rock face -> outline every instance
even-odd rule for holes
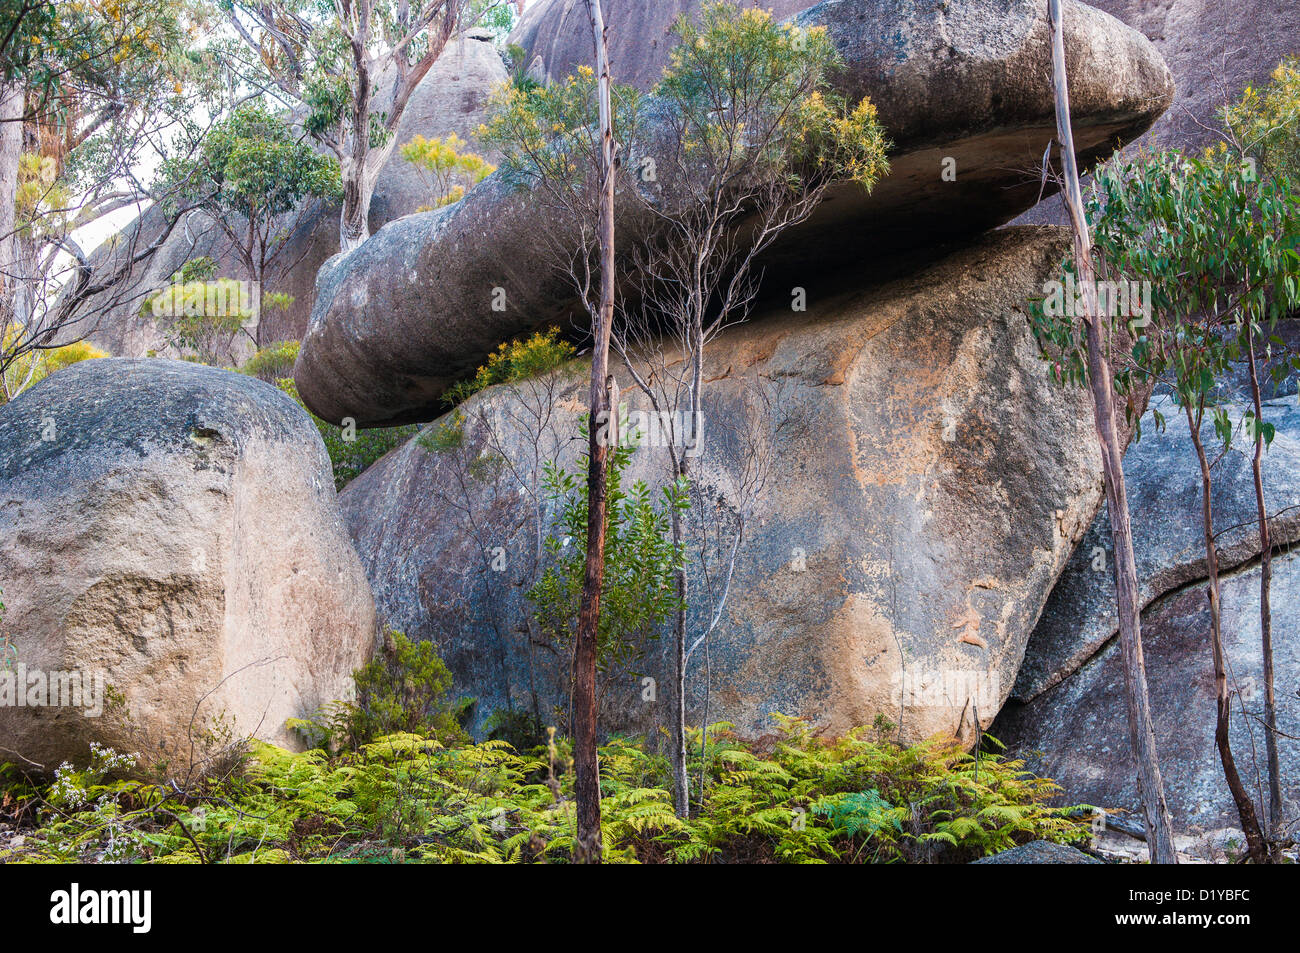
[[[1186,424],[1168,399],[1157,397],[1143,421],[1144,437],[1128,449],[1124,464],[1134,531],[1143,617],[1142,631],[1157,739],[1170,807],[1179,831],[1193,825],[1208,831],[1239,824],[1214,748],[1214,689],[1206,595],[1199,472]],[[1137,808],[1122,689],[1109,524],[1104,506],[1059,579],[1031,638],[1010,701],[990,731],[1015,753],[1064,785],[1070,801],[1127,809]],[[1259,722],[1262,694],[1256,507],[1249,445],[1236,445],[1214,465],[1213,509],[1222,577],[1223,628],[1235,691],[1239,691],[1231,737],[1240,770],[1252,791],[1256,763],[1263,771],[1264,751]],[[1300,535],[1300,413],[1293,395],[1277,397],[1265,405],[1265,417],[1278,431],[1265,456],[1264,480],[1275,553],[1272,598],[1279,728],[1294,738],[1300,713],[1295,697],[1300,685],[1300,647],[1292,636],[1300,610],[1294,595],[1300,560],[1285,551]],[[1284,777],[1295,778],[1300,744],[1280,737]],[[1151,412],[1160,409],[1169,423],[1166,432],[1156,432]],[[1228,403],[1229,417],[1238,422],[1247,405]]]
[[[1208,3],[1203,0],[1097,0],[1092,4],[1145,34],[1156,45],[1174,75],[1176,86],[1174,105],[1154,126],[1147,138],[1164,145],[1199,146],[1210,142],[1211,134],[1198,122],[1212,125],[1226,95],[1236,100],[1247,85],[1262,85],[1283,57],[1300,53],[1300,6],[1290,0],[1244,0],[1232,3]]]
[[[1173,105],[1148,132],[1132,143],[1133,150],[1141,146],[1198,148],[1216,140],[1217,115],[1226,100],[1237,100],[1246,86],[1266,83],[1271,72],[1285,56],[1300,53],[1300,6],[1291,0],[1240,0],[1230,3],[1214,3],[1203,0],[1092,0],[1091,5],[1113,16],[1149,37],[1172,71],[1176,89]],[[1016,220],[1016,224],[1065,224],[1067,220],[1059,199],[1052,198]]]
[[[1055,229],[1000,231],[905,280],[861,291],[861,284],[811,300],[807,314],[771,309],[709,345],[703,451],[691,466],[715,532],[730,540],[747,460],[771,460],[771,476],[749,519],[723,623],[691,663],[692,717],[701,716],[704,685],[711,685],[708,718],[733,721],[749,736],[770,730],[772,711],[804,716],[832,734],[886,715],[909,739],[972,730],[975,708],[985,726],[1010,690],[1029,632],[1074,543],[1091,522],[1100,495],[1099,462],[1086,395],[1051,385],[1024,316],[1025,301],[1059,263],[1063,240]],[[548,719],[565,706],[568,660],[563,648],[530,642],[527,621],[535,539],[525,474],[554,451],[573,470],[585,377],[579,365],[551,381],[541,396],[493,387],[462,406],[465,422],[458,440],[444,440],[446,420],[432,425],[442,451],[411,441],[366,471],[339,497],[343,513],[388,624],[437,644],[462,690],[478,698],[478,725],[497,708],[532,709]],[[669,666],[654,648],[638,672],[605,679],[606,726],[611,730],[653,727],[664,715],[643,700],[642,676],[654,677],[666,698]],[[648,446],[638,449],[624,484],[638,478],[662,484],[667,451]],[[528,428],[529,406],[556,407],[545,427]],[[627,386],[630,414],[641,407]]]
[[[974,864],[1099,864],[1103,862],[1071,846],[1045,841],[1035,841],[1009,850],[973,861]]]
[[[450,44],[410,99],[395,136],[399,147],[418,134],[429,138],[453,133],[471,141],[482,119],[490,91],[508,78],[505,68],[491,41],[472,35]],[[304,217],[275,263],[284,272],[267,291],[287,293],[295,300],[287,311],[266,314],[261,335],[263,343],[302,338],[315,300],[315,277],[321,265],[338,251],[339,207],[321,205]],[[206,255],[218,260],[222,276],[246,278],[241,265],[221,232],[201,213],[193,213],[170,237],[137,276],[133,292],[143,296],[147,290],[164,287],[170,276],[188,259]],[[151,320],[139,317],[140,296],[122,306],[95,313],[90,339],[117,356],[142,357],[150,350],[161,351],[167,344]],[[387,223],[432,203],[414,168],[395,151],[379,175],[369,212],[372,233]],[[127,229],[141,228],[141,238],[161,234],[161,219],[154,209]],[[101,267],[107,267],[106,251],[99,253]]]
[[[1181,587],[1205,578],[1199,470],[1185,418],[1167,397],[1152,402],[1152,410],[1160,410],[1168,421],[1165,432],[1158,432],[1151,411],[1143,418],[1143,438],[1129,447],[1124,462],[1133,526],[1141,602],[1144,606]],[[1025,702],[1066,678],[1113,638],[1118,630],[1109,516],[1104,507],[1080,544],[1047,603],[1027,651],[1012,695]],[[1215,466],[1212,499],[1221,571],[1241,565],[1259,556],[1254,486],[1249,444],[1236,444]],[[1271,401],[1264,415],[1278,430],[1265,458],[1265,489],[1274,546],[1286,546],[1300,539],[1300,411],[1293,398]],[[1230,417],[1239,422],[1247,405],[1227,405]]]
[[[1171,816],[1178,831],[1195,826],[1207,831],[1240,825],[1223,777],[1214,741],[1215,691],[1209,643],[1209,613],[1204,584],[1197,583],[1175,591],[1145,611],[1142,631],[1156,738]],[[1024,706],[1010,702],[991,731],[1017,755],[1026,757],[1029,767],[1050,776],[1064,787],[1069,801],[1136,812],[1140,810],[1124,705],[1122,660],[1113,642],[1067,679]],[[1263,690],[1260,642],[1258,569],[1253,565],[1222,580],[1224,645],[1232,666],[1231,682],[1235,692],[1230,736],[1239,771],[1252,795],[1266,788],[1266,770],[1261,717]],[[1300,557],[1287,553],[1275,559],[1272,598],[1281,770],[1286,818],[1295,818],[1300,801],[1300,708],[1300,641],[1293,637],[1300,623]]]
[[[1035,203],[1042,192],[1037,168],[1054,131],[1049,40],[1043,4],[1030,1],[959,0],[943,4],[905,0],[867,4],[828,0],[798,15],[799,25],[825,27],[847,64],[836,81],[853,100],[869,94],[893,143],[892,171],[869,195],[853,186],[834,189],[814,216],[774,246],[764,263],[771,286],[807,284],[811,274],[840,267],[869,268],[902,251],[972,236],[1004,223]],[[494,177],[453,207],[393,222],[354,253],[329,262],[320,274],[315,308],[295,373],[300,393],[316,414],[333,421],[352,416],[362,427],[429,420],[445,387],[475,368],[497,343],[548,322],[573,320],[572,295],[538,250],[539,201]],[[1066,42],[1077,80],[1071,89],[1077,144],[1085,166],[1141,133],[1165,109],[1173,92],[1169,73],[1148,40],[1117,21],[1081,4],[1067,3]],[[654,218],[636,214],[640,200],[624,190],[619,197],[620,241],[628,245],[646,238]],[[662,126],[645,121],[645,136],[629,146],[630,163],[661,154]],[[666,178],[647,197],[668,212],[678,197]],[[641,39],[632,33],[616,41],[626,46]],[[504,291],[505,309],[494,309]]]
[[[680,15],[694,16],[702,5],[701,0],[626,0],[610,7],[606,14],[611,63],[615,81],[648,90],[659,80],[669,60],[669,54],[677,41],[671,29]],[[590,65],[593,60],[593,41],[585,4],[553,0],[532,0],[511,33],[508,41],[525,49],[524,59],[540,80],[551,81],[569,76],[582,64]],[[808,0],[737,0],[736,6],[767,10],[780,20],[817,5]]]
[[[284,719],[309,716],[323,704],[349,695],[351,674],[374,650],[375,614],[369,587],[339,518],[328,459],[310,418],[283,393],[252,378],[179,361],[104,359],[84,362],[59,372],[0,409],[0,581],[6,606],[2,629],[12,650],[0,663],[42,685],[59,673],[78,673],[88,694],[83,704],[51,690],[44,707],[17,707],[13,682],[0,671],[0,759],[52,769],[63,760],[84,761],[91,741],[169,761],[172,770],[186,771],[191,742],[224,714],[239,732],[286,745],[294,743]],[[104,700],[106,685],[122,695],[126,712]],[[106,707],[98,716],[83,714],[97,698]]]
[[[1234,97],[1248,84],[1260,85],[1283,57],[1298,53],[1296,37],[1300,35],[1300,7],[1291,0],[1244,0],[1229,4],[1192,0],[1092,0],[1089,4],[1146,35],[1154,44],[1172,71],[1176,86],[1174,105],[1155,125],[1148,137],[1170,145],[1190,146],[1204,144],[1209,134],[1200,123],[1211,123],[1222,102],[1224,88]],[[610,18],[611,57],[618,80],[649,89],[663,72],[673,40],[670,29],[677,16],[698,10],[701,0],[658,0],[618,4],[618,19]],[[592,43],[583,5],[559,0],[533,0],[509,40],[527,49],[528,63],[539,59],[543,74],[559,78],[572,72],[577,63],[591,63]],[[738,0],[738,4],[769,9],[782,19],[814,5],[806,0]],[[915,9],[946,17],[953,4],[916,4]],[[881,10],[904,5],[866,2],[856,5]],[[899,29],[900,44],[907,42],[908,30]]]

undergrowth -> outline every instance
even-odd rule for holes
[[[9,767],[0,768],[0,820],[16,827],[20,836],[0,839],[0,862],[454,862],[458,863],[569,862],[575,833],[569,743],[550,732],[548,744],[522,754],[502,740],[452,746],[420,734],[401,731],[333,756],[320,748],[297,754],[255,741],[243,771],[184,793],[167,784],[132,779],[112,780],[112,752],[82,772],[64,768],[52,786],[37,786]],[[984,753],[977,759],[945,740],[900,747],[867,728],[830,743],[817,739],[803,721],[777,716],[779,733],[762,748],[741,742],[724,723],[711,727],[705,752],[695,732],[693,773],[706,772],[703,800],[687,821],[674,816],[667,762],[636,741],[615,738],[600,749],[605,859],[610,862],[963,862],[1031,840],[1080,841],[1089,837],[1087,812],[1047,806],[1058,786],[1025,771],[1022,762]]]

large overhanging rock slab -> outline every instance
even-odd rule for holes
[[[894,144],[891,173],[869,194],[847,185],[833,190],[816,214],[772,249],[765,263],[770,284],[808,285],[817,273],[844,266],[865,269],[892,255],[981,232],[1007,222],[1039,199],[1042,188],[1038,169],[1055,129],[1045,5],[1031,0],[851,3],[829,0],[797,16],[800,26],[825,26],[847,63],[836,83],[851,97],[870,95]],[[539,253],[540,203],[495,176],[449,208],[393,221],[353,253],[329,261],[319,276],[316,303],[295,374],[302,397],[318,415],[336,422],[348,417],[367,427],[429,419],[443,390],[476,367],[499,342],[543,324],[573,318],[572,293]],[[1173,97],[1170,75],[1152,44],[1139,33],[1086,5],[1066,2],[1065,21],[1076,144],[1085,166],[1147,129]],[[619,193],[620,243],[626,249],[645,237],[650,224],[636,213],[637,197]],[[630,157],[654,156],[662,129],[651,122],[643,139],[629,146]],[[674,196],[667,184],[653,199],[671,212]]]
[[[0,409],[0,587],[5,605],[0,662],[0,760],[52,772],[62,761],[85,762],[92,742],[135,753],[180,775],[204,770],[205,734],[223,720],[237,738],[252,735],[283,745],[295,744],[285,719],[311,717],[322,705],[351,695],[351,673],[368,659],[375,643],[375,610],[368,583],[341,523],[328,458],[311,419],[287,395],[255,379],[200,365],[164,360],[101,359],[65,368]]]
[[[750,434],[774,465],[750,518],[723,623],[690,664],[691,718],[701,717],[704,685],[711,684],[708,719],[732,721],[750,737],[770,730],[773,711],[806,717],[832,734],[885,716],[911,741],[938,732],[971,736],[976,712],[986,727],[1010,690],[1030,632],[1058,574],[1099,505],[1099,458],[1087,394],[1052,384],[1026,319],[1027,301],[1058,265],[1066,244],[1056,229],[1002,230],[904,280],[864,290],[856,280],[799,313],[772,309],[719,337],[707,355],[703,452],[690,465],[716,533],[740,507]],[[412,440],[374,465],[340,494],[340,506],[388,624],[437,644],[461,691],[478,698],[477,725],[499,707],[537,711],[548,720],[567,707],[568,658],[563,649],[530,641],[528,592],[537,540],[524,475],[555,450],[561,464],[575,471],[586,368],[580,361],[562,371],[551,392],[490,388],[462,405],[461,439],[445,439],[444,420],[431,425],[439,451]],[[608,729],[651,730],[661,722],[672,664],[653,647],[637,674],[601,682]],[[643,445],[623,481],[664,482],[667,450]],[[660,709],[644,700],[642,674],[658,680]],[[764,414],[755,387],[767,388],[780,414]],[[624,388],[631,414],[646,407],[638,392]],[[551,416],[535,433],[528,421],[540,411]]]

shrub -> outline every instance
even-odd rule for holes
[[[484,722],[483,728],[486,739],[504,741],[518,752],[530,752],[546,744],[547,740],[546,726],[538,715],[530,711],[518,709],[496,709]]]
[[[447,696],[453,683],[450,673],[430,642],[409,640],[400,632],[388,632],[381,653],[354,675],[357,694],[352,725],[352,734],[357,743],[363,744],[381,736],[400,732],[413,733],[454,741],[462,740],[464,736],[449,706]]]
[[[575,352],[573,345],[561,338],[559,329],[553,327],[518,340],[502,343],[489,357],[487,363],[480,367],[473,378],[457,383],[445,393],[444,400],[450,406],[458,405],[476,393],[496,384],[515,383],[547,374],[559,368],[574,358]]]
[[[526,58],[527,54],[526,48],[519,44],[508,44],[503,51],[502,57],[509,76],[509,82],[513,87],[521,92],[526,93],[539,88],[539,83],[528,74],[529,64]]]
[[[664,488],[657,497],[643,480],[624,490],[621,480],[634,452],[630,445],[611,448],[607,491],[605,563],[597,641],[597,666],[602,673],[631,670],[644,653],[647,642],[656,639],[660,628],[679,608],[674,575],[683,558],[681,550],[672,541],[669,520],[670,509],[683,510],[690,504],[684,480]],[[585,572],[588,506],[587,482],[548,462],[544,464],[544,490],[548,506],[558,511],[557,525],[544,544],[552,563],[529,593],[540,630],[559,645],[571,645],[574,636]],[[578,470],[586,472],[586,454],[579,458]]]
[[[467,143],[452,132],[444,139],[435,138],[431,139],[418,135],[400,148],[401,157],[413,165],[434,200],[433,204],[419,209],[424,211],[445,206],[460,200],[466,191],[495,171],[495,167],[477,154],[466,151]]]
[[[356,696],[355,702],[334,703],[313,720],[290,720],[290,727],[300,732],[312,746],[328,751],[355,750],[382,736],[399,733],[433,738],[445,743],[459,743],[467,740],[459,720],[466,706],[452,707],[448,697],[452,683],[450,673],[430,642],[408,640],[402,632],[386,631],[379,655],[353,674]]]
[[[281,341],[258,349],[239,369],[241,373],[256,377],[268,383],[274,383],[283,378],[289,378],[301,347],[297,341]]]
[[[29,351],[23,354],[5,370],[3,386],[0,390],[0,404],[10,399],[59,370],[80,361],[108,357],[107,353],[84,341],[79,341],[48,350]],[[8,350],[9,342],[17,338],[20,329],[11,326],[5,334],[4,350]]]
[[[1262,88],[1246,87],[1240,101],[1225,108],[1222,118],[1227,131],[1245,155],[1257,158],[1268,175],[1300,180],[1300,57],[1287,57],[1273,71],[1270,82]]]
[[[445,419],[417,438],[420,446],[432,453],[443,453],[463,447],[465,437],[464,426],[465,422],[464,415],[457,410],[447,415]]]

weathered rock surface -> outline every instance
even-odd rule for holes
[[[1236,100],[1247,85],[1261,86],[1283,58],[1300,52],[1300,6],[1291,0],[1242,0],[1230,3],[1208,3],[1203,0],[1096,0],[1092,4],[1145,34],[1155,45],[1168,64],[1176,83],[1175,103],[1144,139],[1164,145],[1188,147],[1206,145],[1214,136],[1205,126],[1212,125],[1226,98]]]
[[[661,77],[677,38],[671,30],[679,16],[696,14],[703,3],[697,0],[625,0],[611,7],[606,15],[611,63],[614,80],[649,90]],[[524,48],[525,61],[541,80],[552,81],[574,73],[578,65],[591,65],[593,61],[593,41],[585,4],[550,0],[532,0],[509,37],[509,42]],[[816,5],[812,0],[736,0],[735,6],[767,10],[779,19],[784,19]]]
[[[1045,6],[1032,0],[850,3],[828,0],[797,16],[801,26],[825,26],[847,64],[837,82],[852,99],[869,94],[894,145],[891,173],[869,194],[850,186],[834,189],[814,216],[775,245],[764,263],[772,286],[807,284],[810,274],[839,266],[867,268],[896,253],[973,235],[1004,223],[1035,203],[1042,192],[1037,167],[1055,130]],[[318,280],[317,301],[295,374],[300,393],[316,414],[333,421],[352,416],[363,427],[430,419],[444,388],[476,367],[497,343],[545,323],[573,320],[572,294],[539,252],[539,202],[494,177],[451,208],[395,221],[355,252],[328,262]],[[1076,80],[1071,90],[1077,144],[1085,166],[1144,131],[1168,104],[1173,89],[1167,69],[1145,37],[1088,6],[1067,3],[1067,45]],[[644,238],[654,219],[635,215],[638,198],[620,191],[620,241],[627,247]],[[661,154],[659,125],[648,120],[642,140],[629,146],[630,162]],[[670,212],[677,195],[663,174],[650,199]],[[643,38],[611,26],[621,49]],[[945,159],[955,163],[955,179],[944,181]],[[492,310],[500,292],[505,290],[505,310]]]
[[[1024,315],[1025,302],[1059,260],[1064,245],[1057,230],[1005,230],[903,280],[863,291],[856,278],[841,292],[812,298],[807,313],[768,311],[709,345],[704,452],[693,463],[694,480],[713,507],[711,532],[731,532],[748,434],[758,431],[775,468],[749,522],[727,610],[708,652],[709,719],[731,721],[751,737],[769,730],[772,711],[804,716],[832,733],[887,715],[911,740],[937,732],[970,734],[975,707],[986,726],[1010,690],[1030,629],[1075,542],[1091,522],[1100,496],[1099,463],[1087,397],[1050,384]],[[434,452],[413,440],[373,466],[342,493],[340,504],[387,623],[438,645],[461,691],[478,698],[477,724],[499,707],[533,709],[547,719],[565,706],[568,660],[563,649],[529,642],[526,594],[533,578],[534,526],[518,474],[533,472],[535,451],[573,469],[585,385],[578,365],[538,402],[555,414],[535,435],[524,424],[532,398],[494,387],[466,403],[462,445]],[[641,677],[625,674],[606,683],[607,728],[650,728],[663,714],[642,701]],[[666,450],[642,446],[625,478],[663,482]],[[700,716],[706,679],[705,652],[691,660],[692,717]],[[669,667],[656,648],[642,665],[666,697]],[[759,412],[753,382],[776,388],[780,419]],[[625,387],[632,411],[639,397]]]
[[[1143,33],[1154,43],[1172,72],[1176,90],[1172,106],[1149,131],[1130,144],[1129,152],[1142,146],[1198,148],[1216,140],[1218,113],[1226,101],[1237,101],[1247,85],[1261,86],[1284,56],[1300,53],[1300,5],[1290,0],[1240,0],[1230,3],[1215,3],[1204,0],[1091,0],[1091,4]],[[1054,197],[1017,219],[1017,224],[1063,224],[1067,221],[1059,199]]]
[[[1214,744],[1215,690],[1209,640],[1209,613],[1204,584],[1197,583],[1172,593],[1145,611],[1142,631],[1157,746],[1170,809],[1176,829],[1239,827]],[[1070,677],[1027,704],[1008,703],[991,731],[1016,755],[1063,786],[1069,801],[1138,812],[1140,807],[1128,737],[1121,656],[1114,641]],[[1235,693],[1230,736],[1238,767],[1249,790],[1257,797],[1266,782],[1266,767],[1261,723],[1263,699],[1258,570],[1254,565],[1222,579],[1223,631]],[[1275,559],[1272,598],[1280,752],[1286,818],[1296,819],[1300,805],[1300,721],[1300,641],[1293,636],[1300,624],[1300,557],[1288,552]]]
[[[1034,841],[1009,850],[973,861],[974,864],[1102,864],[1102,861],[1071,846],[1047,841]]]
[[[2,661],[31,673],[80,672],[122,693],[129,718],[113,708],[88,718],[76,707],[18,707],[0,672],[0,759],[52,769],[63,760],[84,761],[90,741],[169,760],[173,770],[187,770],[191,741],[224,713],[239,732],[287,745],[294,743],[284,719],[311,716],[321,705],[350,694],[350,675],[373,651],[376,613],[369,587],[339,517],[328,458],[310,418],[282,392],[251,378],[182,361],[106,359],[74,364],[0,409],[0,584],[6,609],[2,628],[13,653]]]
[[[1167,419],[1167,430],[1158,433],[1150,410],[1143,419],[1143,438],[1130,446],[1123,461],[1134,529],[1140,603],[1144,606],[1182,586],[1205,578],[1200,476],[1185,417],[1166,397],[1151,402]],[[1071,675],[1118,632],[1109,515],[1104,506],[1072,557],[1047,603],[1027,649],[1012,695],[1025,702]],[[1212,504],[1221,569],[1228,570],[1258,557],[1257,513],[1251,462],[1252,445],[1238,442],[1215,464]],[[1266,496],[1274,546],[1288,545],[1300,538],[1300,409],[1292,398],[1280,398],[1265,407],[1265,419],[1276,425],[1278,433],[1267,451],[1264,466]],[[1247,406],[1230,406],[1230,417],[1238,423]],[[1205,427],[1207,442],[1212,438],[1212,424]]]
[[[473,35],[451,43],[410,99],[396,133],[398,147],[419,134],[428,138],[455,133],[470,142],[481,123],[490,91],[508,78],[502,60],[491,42]],[[130,300],[117,307],[95,311],[90,339],[116,356],[143,357],[150,349],[161,353],[167,344],[152,320],[138,315],[145,292],[165,286],[169,278],[187,259],[207,255],[218,261],[220,276],[248,278],[223,233],[198,211],[178,227],[135,278]],[[321,204],[303,218],[276,261],[275,269],[283,272],[268,290],[293,296],[289,310],[265,314],[261,335],[263,343],[302,338],[314,303],[316,274],[322,264],[339,250],[339,207]],[[395,150],[378,178],[370,210],[371,232],[432,202],[414,168]],[[153,209],[126,230],[141,229],[142,240],[152,241],[161,231],[161,218]],[[108,268],[110,250],[97,252],[99,267]],[[124,255],[130,243],[123,241],[118,247]]]

